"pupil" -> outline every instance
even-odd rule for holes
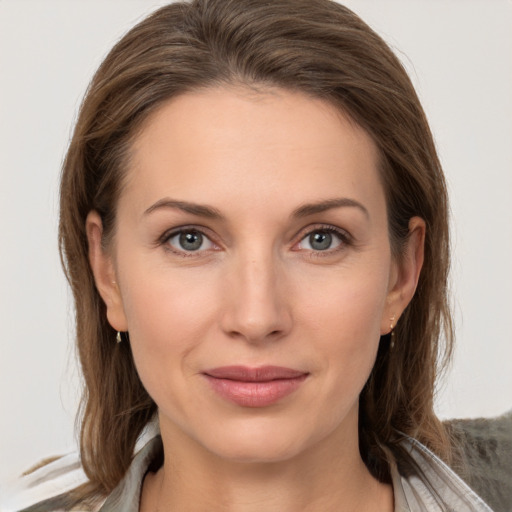
[[[324,250],[328,249],[331,245],[332,241],[332,235],[327,232],[316,232],[310,236],[310,244],[313,249],[318,250]]]
[[[202,242],[202,235],[197,232],[188,232],[186,233],[182,233],[179,238],[180,245],[186,250],[190,251],[194,251],[200,249]]]

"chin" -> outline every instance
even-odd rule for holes
[[[242,440],[228,443],[228,446],[218,446],[212,447],[215,454],[219,457],[233,462],[251,464],[265,464],[281,462],[289,460],[301,453],[302,447],[293,443],[276,443],[275,440],[260,438],[256,442],[252,441],[244,442]]]
[[[207,450],[221,458],[235,462],[244,463],[274,463],[289,460],[301,454],[318,441],[313,432],[309,433],[298,423],[292,425],[280,424],[273,422],[261,422],[237,422],[229,428],[225,423],[221,427],[220,431],[216,429],[210,431],[203,438],[201,443]]]

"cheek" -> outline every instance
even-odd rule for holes
[[[192,272],[174,272],[162,267],[151,268],[136,262],[128,262],[124,267],[130,271],[125,273],[120,270],[120,281],[122,285],[123,304],[127,320],[131,346],[138,371],[146,387],[150,387],[146,380],[166,382],[173,378],[172,368],[186,371],[187,354],[194,350],[203,340],[213,321],[216,301],[214,300],[218,293],[213,279],[207,279]]]
[[[304,316],[309,317],[313,327],[320,329],[331,329],[338,333],[339,337],[355,347],[369,337],[379,339],[381,318],[385,310],[388,287],[388,275],[387,267],[383,266],[373,271],[371,268],[358,271],[341,272],[322,281],[318,280],[318,285],[302,292],[303,297],[301,301],[303,305]]]
[[[143,334],[151,332],[179,340],[181,333],[198,326],[199,313],[207,312],[215,302],[211,299],[217,294],[214,276],[205,272],[197,272],[197,269],[175,268],[166,262],[165,258],[158,254],[142,254],[123,258],[118,267],[123,304],[130,332]]]
[[[136,368],[143,385],[156,404],[179,424],[180,418],[189,416],[192,405],[188,399],[189,385],[195,381],[197,369],[191,363],[207,333],[209,321],[208,308],[211,308],[211,301],[188,282],[188,286],[175,280],[158,279],[154,280],[148,278],[142,282],[133,279],[130,286],[126,287],[124,301],[128,323],[131,348]]]
[[[309,329],[313,332],[317,332],[316,345],[318,353],[323,355],[322,367],[327,369],[331,389],[336,393],[341,389],[353,389],[359,392],[368,378],[374,363],[380,339],[381,318],[385,309],[387,293],[388,275],[384,268],[382,272],[375,274],[365,273],[340,276],[340,280],[332,280],[322,293],[311,294],[304,311],[304,317],[309,319]]]

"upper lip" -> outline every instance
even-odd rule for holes
[[[289,368],[277,366],[263,366],[254,368],[243,366],[225,366],[207,370],[204,373],[208,376],[221,379],[225,379],[246,382],[266,382],[281,379],[292,379],[307,375],[307,372]]]

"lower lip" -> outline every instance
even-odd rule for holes
[[[306,378],[306,374],[297,377],[285,379],[279,379],[261,382],[254,382],[240,381],[218,378],[205,375],[210,385],[214,391],[224,398],[238,405],[245,407],[263,407],[271,405],[279,401],[292,393],[299,388]]]

